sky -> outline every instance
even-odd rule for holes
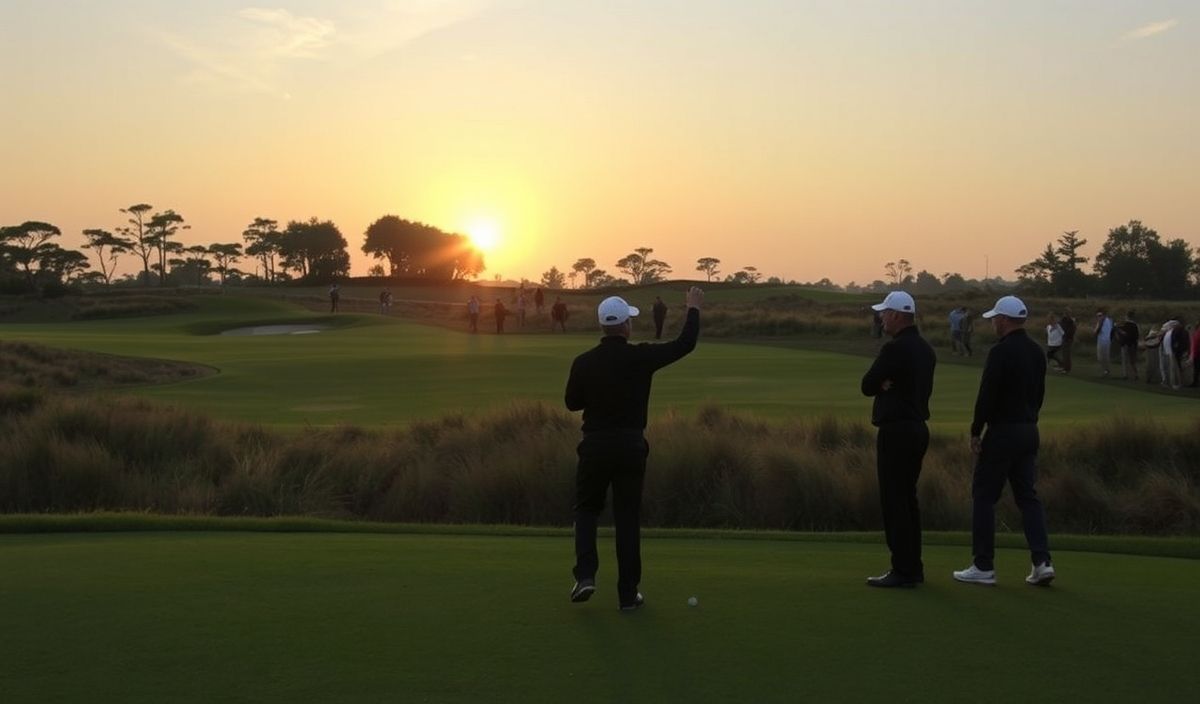
[[[673,277],[696,278],[696,258],[718,257],[724,274],[749,266],[781,279],[867,282],[884,278],[884,263],[906,257],[917,270],[1007,277],[1065,230],[1080,230],[1093,257],[1110,228],[1138,218],[1164,236],[1200,245],[1200,5],[1190,1],[948,0],[373,0],[305,1],[2,0],[0,21],[0,225],[40,219],[61,227],[63,246],[79,247],[83,228],[114,228],[124,221],[117,209],[142,202],[181,213],[192,227],[179,236],[186,245],[237,241],[253,218],[334,220],[350,244],[355,276],[374,263],[360,249],[366,227],[387,213],[457,232],[499,231],[484,277],[531,278],[589,256],[613,274],[616,260],[643,245],[673,267]]]

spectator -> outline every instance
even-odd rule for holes
[[[1111,342],[1114,328],[1112,319],[1107,316],[1105,309],[1099,309],[1096,314],[1095,324],[1093,330],[1095,337],[1096,355],[1101,371],[1101,375],[1106,377],[1110,375],[1111,353]]]
[[[1059,324],[1063,331],[1063,343],[1060,355],[1063,373],[1069,373],[1072,369],[1073,344],[1075,340],[1077,329],[1077,325],[1070,308],[1066,308],[1059,320]]]
[[[1129,310],[1124,321],[1116,327],[1116,335],[1121,355],[1123,370],[1123,378],[1136,381],[1138,377],[1137,364],[1137,357],[1138,343],[1140,339],[1140,330],[1134,319],[1134,312]]]
[[[388,289],[384,289],[379,295],[380,313],[382,315],[386,315],[391,305],[392,299],[392,295]]]
[[[956,307],[951,310],[948,317],[952,352],[955,356],[960,354],[961,340],[961,326],[962,314],[961,309]]]
[[[503,334],[504,330],[504,321],[508,313],[506,308],[500,299],[497,299],[494,308],[494,312],[497,334]]]
[[[467,307],[469,322],[469,331],[473,333],[478,333],[478,323],[481,306],[481,302],[477,296],[472,295],[468,302]]]
[[[1162,373],[1162,364],[1160,352],[1162,331],[1156,327],[1151,327],[1140,346],[1145,350],[1146,367],[1145,380],[1147,384],[1155,381],[1154,377],[1158,375],[1160,383],[1163,378]]]
[[[565,324],[568,314],[567,306],[562,300],[561,296],[559,296],[551,309],[552,325],[552,332],[556,326],[561,328],[562,332],[566,333]]]
[[[518,323],[519,328],[523,328],[525,324],[527,303],[526,295],[523,290],[518,296],[516,304]]]
[[[1200,319],[1193,324],[1190,340],[1190,344],[1189,359],[1192,367],[1193,377],[1190,387],[1195,388],[1200,386],[1200,363],[1198,363],[1198,353],[1200,353]]]
[[[652,307],[652,315],[656,331],[655,335],[655,339],[661,339],[666,317],[668,311],[668,307],[662,300],[660,296],[655,296],[655,302]]]
[[[961,309],[962,315],[960,319],[960,346],[964,349],[967,356],[973,356],[973,351],[971,345],[971,339],[973,332],[974,319],[969,308],[964,305]]]
[[[1180,390],[1182,383],[1182,373],[1181,362],[1187,351],[1190,340],[1188,338],[1186,330],[1178,319],[1174,318],[1164,324],[1164,333],[1160,350],[1160,354],[1163,361],[1163,383],[1174,390]]]
[[[544,293],[542,288],[536,288],[534,295],[534,301],[537,315],[540,316],[544,305]]]
[[[338,307],[340,296],[340,289],[337,283],[332,283],[329,288],[330,312],[333,313],[338,311]]]
[[[1062,362],[1059,356],[1063,345],[1063,331],[1061,326],[1055,313],[1051,312],[1047,319],[1046,331],[1047,339],[1047,349],[1046,356],[1048,362],[1053,361],[1059,372],[1064,372]]]

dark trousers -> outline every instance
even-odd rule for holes
[[[1070,372],[1072,368],[1072,362],[1073,340],[1064,340],[1063,344],[1060,350],[1059,355],[1060,366],[1067,372]]]
[[[604,507],[608,486],[612,487],[615,535],[618,570],[618,596],[622,605],[635,599],[641,578],[640,537],[640,512],[648,446],[641,433],[635,432],[589,433],[578,446],[579,459],[576,477],[576,501],[574,506],[576,563],[573,570],[576,580],[594,578],[599,566],[597,550],[597,521]]]
[[[877,470],[886,541],[891,554],[892,570],[911,578],[923,578],[923,564],[921,558],[921,532],[917,488],[917,483],[929,441],[928,427],[921,421],[903,421],[881,424],[878,429],[877,442]]]
[[[982,450],[976,463],[973,482],[973,524],[972,528],[974,563],[981,570],[994,570],[995,505],[1001,497],[1006,481],[1011,485],[1016,503],[1022,514],[1023,527],[1033,563],[1050,562],[1045,512],[1035,490],[1036,476],[1036,459],[1040,441],[1036,423],[989,426],[982,442]]]
[[[661,318],[656,316],[654,319],[654,323],[656,332],[655,339],[661,339],[662,335],[663,328],[665,323],[665,317]]]

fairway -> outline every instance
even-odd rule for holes
[[[973,699],[993,701],[1185,701],[1200,683],[1195,666],[1193,625],[1200,621],[1194,586],[1200,576],[1200,561],[1062,551],[1055,554],[1061,577],[1052,588],[1030,588],[1021,581],[1029,566],[1023,551],[1001,550],[997,558],[998,588],[954,584],[948,572],[965,564],[965,547],[928,547],[926,584],[916,590],[870,590],[861,580],[886,564],[886,550],[877,544],[663,538],[644,542],[646,608],[631,615],[616,611],[611,540],[604,540],[598,595],[585,605],[568,604],[570,538],[436,535],[213,533],[0,535],[0,599],[5,615],[5,637],[0,640],[0,675],[6,704],[65,701],[127,702],[300,701],[510,702],[615,701],[762,702],[898,700],[959,702],[971,687],[983,687]],[[694,594],[701,606],[685,605]]]
[[[493,409],[523,398],[559,404],[572,358],[596,342],[598,335],[470,335],[462,332],[367,315],[318,315],[268,298],[202,297],[200,312],[150,318],[49,324],[0,324],[0,337],[116,354],[186,361],[215,367],[221,373],[189,382],[128,390],[132,393],[228,418],[293,428],[346,423],[378,427],[441,415]],[[866,421],[871,403],[859,393],[859,380],[871,361],[861,356],[704,340],[702,323],[701,343],[693,355],[655,376],[651,416],[674,410],[688,413],[707,403],[777,419],[828,414]],[[1159,418],[1167,423],[1186,423],[1195,418],[1195,399],[1050,376],[1042,427],[1061,427],[1119,416]],[[964,432],[969,424],[980,373],[976,366],[944,364],[938,369],[931,406],[933,427],[944,432]],[[336,326],[310,335],[226,336],[217,333],[239,327],[314,322]],[[635,340],[645,338],[645,328],[635,329]]]

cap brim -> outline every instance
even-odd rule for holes
[[[872,309],[876,311],[883,311],[889,309],[885,302],[884,303],[876,304],[871,306]]]
[[[637,317],[640,312],[638,308],[629,305],[629,317]]]
[[[981,313],[981,318],[989,319],[1001,314],[994,309]]]

